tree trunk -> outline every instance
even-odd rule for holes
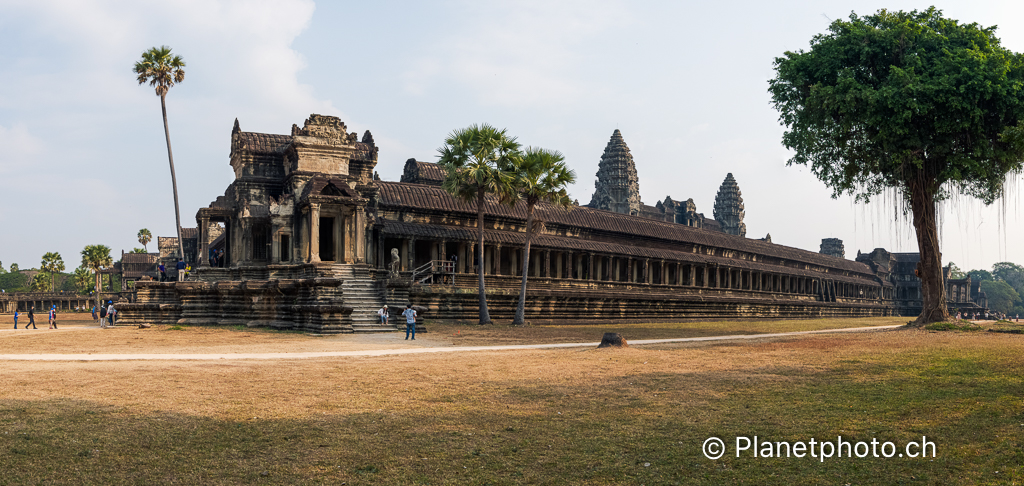
[[[479,250],[478,259],[479,320],[481,325],[488,324],[493,324],[489,315],[486,299],[484,276],[484,202],[485,196],[482,190],[477,198],[478,206],[478,228],[479,232],[478,245]]]
[[[936,224],[936,210],[934,198],[935,180],[919,171],[910,184],[911,207],[913,215],[913,222],[918,240],[920,260],[917,267],[921,281],[922,312],[915,322],[915,326],[922,326],[930,323],[950,320],[945,295],[942,271],[941,255]]]
[[[95,295],[96,303],[96,308],[98,313],[102,305],[100,294],[101,280],[100,274],[97,268],[95,275],[95,287],[96,297]]]
[[[534,204],[528,204],[527,211],[526,236],[523,259],[523,270],[518,303],[514,319],[512,325],[525,325],[525,299],[526,295],[530,256],[531,243],[533,232],[534,211],[535,207]]]
[[[176,226],[179,254],[179,258],[184,259],[183,246],[181,231],[178,195],[175,172],[171,147],[165,101],[165,94],[160,96],[163,121],[165,132],[172,184],[176,222]]]

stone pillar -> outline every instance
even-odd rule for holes
[[[492,258],[494,266],[494,275],[501,275],[501,245],[494,245],[492,252],[493,254]]]
[[[594,253],[587,253],[587,280],[594,280]],[[581,266],[582,268],[582,261]]]
[[[413,271],[417,268],[416,263],[414,259],[416,251],[416,238],[409,238],[407,245],[408,254],[406,256],[408,263],[408,270]]]
[[[363,263],[367,262],[367,251],[369,247],[369,243],[366,230],[366,217],[365,213],[362,209],[357,207],[354,211],[355,217],[353,221],[354,228],[352,232],[354,236],[352,243],[356,263]]]
[[[541,277],[547,278],[551,277],[551,267],[550,250],[543,250],[543,261],[541,271]]]
[[[209,218],[208,216],[204,215],[200,217],[199,226],[200,249],[199,260],[199,267],[209,267]]]
[[[319,254],[320,250],[319,243],[319,233],[320,205],[316,203],[311,203],[309,212],[310,216],[309,252],[310,256],[308,261],[311,263],[321,262]]]

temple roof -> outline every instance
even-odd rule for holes
[[[268,134],[252,132],[240,132],[238,134],[237,148],[256,154],[262,155],[279,154],[283,152],[292,141],[292,137],[287,135]]]
[[[730,235],[709,229],[703,229],[581,206],[576,206],[570,211],[539,202],[535,214],[538,219],[550,223],[593,230],[598,236],[603,233],[611,237],[629,239],[644,238],[640,245],[687,243],[728,249],[866,274],[873,274],[866,264],[781,245]],[[468,216],[476,216],[475,205],[459,201],[438,187],[419,184],[379,181],[380,205],[384,207],[422,209],[450,213],[462,213]],[[499,204],[490,195],[485,202],[485,214],[495,217],[526,220],[525,203],[519,203],[513,208]],[[743,261],[730,259],[730,263]]]

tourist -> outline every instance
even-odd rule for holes
[[[51,310],[50,317],[51,325],[51,329],[57,329],[57,310],[55,305]]]
[[[15,309],[14,316],[14,329],[17,329],[18,320],[19,314],[17,309]]]
[[[381,309],[378,310],[378,315],[380,319],[380,323],[383,325],[387,325],[389,316],[388,313],[388,306],[384,305]]]
[[[91,314],[94,321],[94,322],[98,322],[97,315],[96,307],[95,304],[91,307]]]
[[[217,262],[217,266],[219,267],[223,267],[225,263],[225,252],[223,249],[219,249],[221,250],[218,250]]]
[[[163,282],[167,280],[166,271],[165,265],[161,262],[158,267],[159,268],[160,276],[160,281]]]
[[[186,266],[183,260],[180,257],[176,266],[177,272],[177,281],[181,282],[185,281],[186,271]]]
[[[107,318],[109,322],[108,326],[113,327],[115,324],[115,315],[116,311],[112,302],[113,301],[108,301]]]
[[[411,308],[411,304],[407,304],[406,310],[402,313],[406,318],[406,340],[410,339],[410,333],[414,341],[415,337],[416,317],[417,315],[416,311]]]
[[[185,279],[189,279],[188,278],[192,270],[192,268],[190,264],[186,264],[185,273]]]
[[[29,324],[30,325],[34,328],[32,329],[37,329],[37,328],[34,321],[34,306],[31,306],[28,313],[29,321],[30,322],[25,325],[25,329],[28,329]]]
[[[100,327],[105,329],[107,327],[106,325],[107,319],[106,321],[107,309],[101,302],[99,313],[100,322]]]

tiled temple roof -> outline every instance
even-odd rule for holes
[[[708,264],[761,272],[791,275],[814,278],[824,278],[848,283],[865,284],[865,278],[849,277],[757,262],[666,249],[627,245],[569,237],[545,235],[535,235],[532,242],[532,248],[545,248],[619,255],[643,259],[674,261],[698,264]],[[439,240],[473,242],[478,240],[477,228],[413,223],[386,220],[383,224],[382,233],[388,235],[424,238]],[[484,242],[514,246],[525,246],[525,233],[519,232],[492,230],[485,230]]]
[[[242,149],[254,154],[261,155],[282,154],[286,148],[292,141],[292,137],[286,135],[268,134],[252,132],[238,132],[238,148]]]
[[[125,278],[140,278],[143,276],[148,275],[155,278],[158,272],[156,266],[160,255],[156,253],[124,253],[121,258],[120,269]]]
[[[546,222],[611,234],[620,238],[642,238],[639,243],[653,242],[688,243],[728,249],[871,275],[872,271],[866,264],[803,250],[727,234],[715,231],[621,214],[577,205],[570,211],[540,203],[536,209],[536,218]],[[383,207],[431,210],[448,213],[461,213],[475,217],[476,211],[473,205],[457,200],[439,187],[425,185],[382,181],[377,183],[380,188],[380,203]],[[513,208],[497,204],[493,197],[488,197],[485,207],[485,214],[496,217],[526,220],[525,204],[519,203]]]

